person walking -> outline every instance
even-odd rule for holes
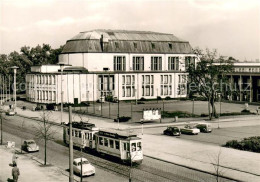
[[[12,160],[13,167],[15,163],[17,166],[17,161],[18,155],[17,157],[16,153],[14,153],[12,159]]]
[[[15,163],[13,168],[12,171],[13,181],[16,182],[18,181],[18,178],[20,174],[19,168],[18,168],[16,163]]]

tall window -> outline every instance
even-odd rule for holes
[[[162,70],[162,57],[151,57],[151,70]]]
[[[178,84],[177,95],[183,95],[187,94],[187,77],[189,76],[185,75],[178,75]]]
[[[186,71],[188,68],[188,67],[192,65],[195,66],[195,57],[190,56],[186,56],[188,57],[185,57],[185,65]]]
[[[135,97],[135,75],[122,75],[122,97]]]
[[[125,56],[114,56],[114,70],[117,71],[125,71],[126,69],[126,63]]]
[[[168,70],[179,70],[179,57],[168,57]]]
[[[136,56],[134,56],[133,59],[133,70],[144,70],[144,57]]]
[[[164,96],[171,95],[172,95],[172,75],[161,75],[161,88],[160,95]]]
[[[100,91],[102,96],[104,96],[111,95],[113,90],[114,90],[114,75],[99,75],[98,78],[99,91]]]
[[[142,75],[142,96],[153,96],[154,94],[154,75]]]

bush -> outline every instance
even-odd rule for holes
[[[157,100],[161,100],[163,99],[159,96],[157,96]]]
[[[240,112],[243,113],[250,113],[250,111],[246,109],[244,109]]]
[[[119,122],[126,122],[130,120],[132,118],[130,117],[126,116],[123,116],[119,117]],[[118,122],[118,120],[116,119],[114,119],[114,122]]]
[[[146,99],[142,97],[142,99],[141,97],[139,101],[146,101]]]
[[[137,104],[146,104],[144,102],[138,101]]]
[[[171,97],[167,96],[166,98],[165,96],[165,100],[171,100]]]
[[[241,141],[233,140],[226,142],[225,147],[228,147],[236,149],[248,151],[260,153],[260,136],[255,136],[253,137],[245,138]]]
[[[53,104],[47,104],[46,107],[47,110],[54,110],[54,106],[56,105]]]
[[[170,112],[166,111],[162,111],[162,117],[169,118],[175,118],[173,117],[178,116],[180,118],[185,118],[192,117],[192,114],[187,112],[179,111]],[[193,117],[195,116],[197,115],[193,115]]]
[[[203,113],[201,113],[201,117],[208,117],[210,115]]]
[[[111,95],[109,95],[105,97],[105,101],[112,102],[113,102],[113,96]]]

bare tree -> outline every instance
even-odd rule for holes
[[[19,126],[19,128],[22,132],[24,128],[24,121],[25,123],[24,118],[21,124],[21,126]],[[21,138],[21,149],[20,153],[22,154],[22,145],[23,143],[22,142],[23,138],[21,136],[20,140]]]
[[[221,148],[220,148],[218,153],[214,156],[211,157],[210,160],[211,158],[211,163],[214,168],[214,172],[216,179],[217,182],[220,182],[221,181],[221,177],[222,177],[224,173],[223,168],[221,168],[221,163],[220,165],[221,159]]]
[[[42,114],[41,115],[41,121],[36,123],[39,125],[36,127],[35,128],[35,135],[37,140],[44,140],[44,165],[46,165],[47,161],[47,145],[48,141],[53,140],[54,138],[54,134],[57,132],[52,129],[53,125],[49,122],[51,112],[43,110]]]
[[[1,127],[1,145],[3,145],[3,120],[5,119],[3,114],[4,110],[3,110],[1,105],[0,111],[0,115]]]

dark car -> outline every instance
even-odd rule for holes
[[[181,134],[180,129],[177,127],[167,127],[167,129],[163,131],[164,135],[176,136],[180,136]]]

